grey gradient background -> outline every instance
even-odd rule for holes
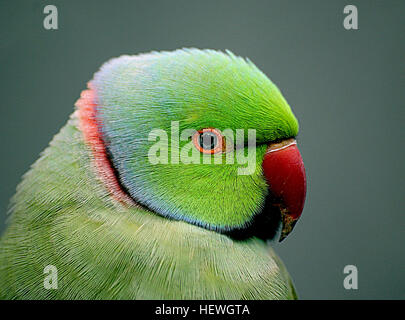
[[[280,87],[300,122],[299,143],[306,167],[308,179],[308,196],[303,215],[294,232],[282,244],[274,243],[274,247],[289,269],[301,299],[405,299],[404,212],[404,147],[405,67],[405,1],[198,1],[30,1],[0,0],[0,90],[1,104],[0,133],[1,164],[0,205],[1,229],[4,229],[8,202],[22,176],[67,120],[79,95],[100,65],[111,57],[157,50],[171,50],[182,47],[229,49],[238,55],[248,57]],[[359,12],[359,31],[348,31],[343,28],[343,9],[346,4],[356,4]],[[59,31],[48,31],[43,28],[43,7],[47,4],[55,4],[59,11]],[[349,264],[357,265],[359,272],[359,290],[343,289],[343,267]]]

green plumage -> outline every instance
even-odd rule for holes
[[[265,241],[253,238],[237,242],[225,235],[196,226],[185,221],[175,221],[164,217],[165,213],[126,205],[114,200],[97,174],[92,162],[92,154],[84,139],[75,112],[22,180],[12,201],[12,213],[8,227],[0,242],[0,298],[5,299],[237,299],[290,299],[297,298],[289,276],[282,263]],[[284,133],[276,128],[259,130],[258,138],[264,141],[296,135],[298,129],[295,118],[276,87],[261,73],[259,74],[271,89],[266,93],[285,106],[268,115],[274,118],[282,109],[289,116],[278,119],[286,124],[280,128],[292,128],[290,132]],[[181,128],[193,126],[211,126],[210,120],[216,119],[212,126],[243,128],[259,126],[258,119],[239,118],[232,122],[232,114],[221,122],[217,116],[192,118],[189,111],[180,121]],[[178,193],[166,200],[176,209],[175,201],[185,200],[178,207],[197,207],[199,199],[193,192],[194,188],[190,188],[190,194]],[[104,102],[122,92],[129,99],[130,92],[111,77],[111,87],[98,90]],[[43,270],[48,265],[55,265],[58,271],[58,290],[45,289],[43,283],[45,276]],[[210,56],[216,63],[226,65],[227,61],[239,61],[237,57],[211,52],[205,53],[195,50],[194,55],[202,54],[208,64]],[[165,172],[166,168],[162,167],[158,177],[163,181],[160,188],[173,185],[173,180],[181,171]],[[230,208],[220,209],[221,205],[229,206],[244,193],[238,195],[230,194],[230,202],[213,203],[220,207],[213,209],[218,215],[218,221],[229,221],[220,217]],[[151,127],[160,122],[166,126],[171,117],[166,115],[165,122],[157,113],[150,116]],[[174,99],[158,97],[162,105],[179,99],[185,101],[186,90]],[[253,178],[258,180],[253,185],[265,185],[259,164]],[[123,63],[119,79],[129,79],[130,74]],[[187,190],[187,183],[199,183],[195,180],[187,182],[186,175],[180,178],[182,189]],[[222,171],[223,182],[233,183],[232,176],[224,177],[224,166],[219,166],[218,172]],[[134,121],[123,130],[137,130],[138,123]],[[262,187],[257,206],[261,206],[266,191]],[[190,176],[193,166],[198,170],[204,165],[190,165],[187,169]],[[257,158],[262,157],[264,148],[259,144]],[[123,116],[126,108],[119,108],[115,116]],[[251,104],[265,98],[263,93],[255,93],[259,95]],[[242,182],[235,192],[250,187]],[[253,65],[245,64],[247,69],[259,73]],[[256,209],[248,208],[247,220]],[[130,154],[132,164],[137,159],[135,154]],[[113,109],[103,109],[104,115],[111,113]],[[141,108],[137,112],[137,119],[142,119]],[[221,189],[221,197],[227,197],[226,190]],[[178,107],[179,113],[190,105]],[[261,115],[263,124],[270,120]],[[213,94],[221,88],[209,89]],[[215,60],[216,53],[224,60]],[[113,139],[119,139],[119,134],[115,134]],[[213,99],[210,107],[216,107]],[[184,119],[195,119],[189,123]],[[118,133],[113,127],[110,132]],[[251,116],[256,111],[250,110]]]

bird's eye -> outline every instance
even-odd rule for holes
[[[225,146],[224,145],[224,140],[222,135],[219,130],[211,128],[207,128],[198,131],[194,134],[192,139],[195,146],[200,152],[205,153],[212,154],[217,153],[223,150]]]

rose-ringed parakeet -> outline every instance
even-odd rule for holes
[[[292,282],[283,264],[268,244],[282,223],[281,239],[289,233],[302,212],[306,191],[304,166],[294,139],[298,132],[298,123],[286,101],[278,89],[253,63],[232,54],[211,50],[183,49],[170,52],[157,52],[116,58],[103,65],[82,93],[69,120],[23,178],[12,201],[9,225],[0,241],[0,297],[4,299],[289,299],[297,298]],[[44,287],[44,268],[50,265],[57,269],[57,289]]]

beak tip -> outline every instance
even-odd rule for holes
[[[282,242],[292,231],[296,224],[298,220],[299,219],[295,219],[288,214],[284,212],[282,212],[282,228],[280,238],[279,237],[279,242]]]
[[[279,240],[278,241],[279,243],[283,241],[287,236],[288,235],[281,234]]]

